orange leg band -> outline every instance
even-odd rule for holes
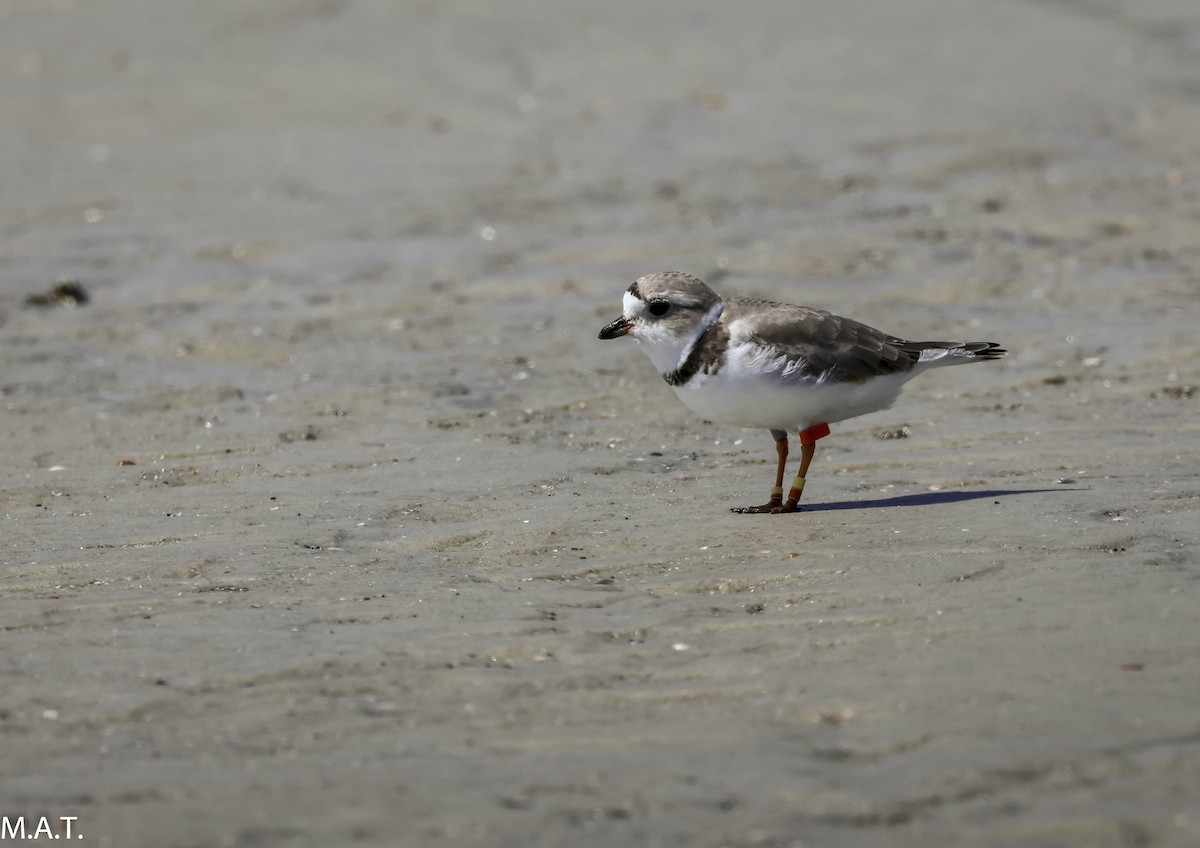
[[[802,445],[813,444],[819,439],[829,435],[830,429],[828,423],[819,423],[799,433],[799,438]]]

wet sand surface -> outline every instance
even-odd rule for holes
[[[1200,430],[1200,11],[1192,1],[755,3],[718,5],[338,2],[89,3],[0,1],[0,228],[0,423],[4,549],[0,557],[0,815],[76,819],[85,844],[128,846],[454,845],[539,846],[1192,846],[1200,843],[1200,475],[1195,448]],[[822,306],[906,337],[996,339],[1012,351],[1005,361],[933,372],[912,383],[894,409],[838,425],[819,448],[800,515],[734,516],[727,508],[764,499],[774,464],[770,436],[700,421],[677,402],[632,340],[597,341],[635,276],[672,267],[694,272],[723,291]],[[77,280],[90,297],[72,308],[47,295],[58,280]]]

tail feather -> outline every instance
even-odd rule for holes
[[[985,361],[998,359],[1006,355],[1007,351],[995,342],[920,341],[897,340],[896,344],[912,358],[915,364],[957,364],[972,361]]]

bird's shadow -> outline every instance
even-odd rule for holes
[[[1016,490],[948,491],[927,492],[868,500],[844,501],[826,503],[804,504],[801,508],[800,512],[812,512],[857,509],[868,509],[938,505],[979,499],[1028,494],[1053,492],[1078,491],[1077,489],[1040,488],[1042,489]]]

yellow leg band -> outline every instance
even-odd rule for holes
[[[771,494],[772,498],[781,497],[783,491],[781,486],[772,487]]]
[[[801,476],[796,476],[792,482],[792,485],[788,495],[788,500],[798,500],[805,486],[805,478]]]

